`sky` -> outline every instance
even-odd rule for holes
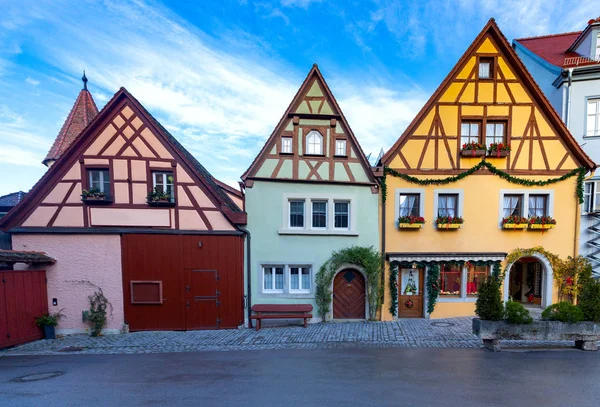
[[[393,144],[486,23],[493,16],[508,39],[553,33],[582,30],[589,19],[599,16],[600,0],[578,2],[575,8],[571,0],[422,0],[418,1],[364,0],[262,0],[132,1],[0,0],[0,191],[0,195],[20,190],[28,191],[47,170],[41,163],[65,120],[81,88],[84,68],[89,81],[88,87],[100,109],[123,85],[216,177],[234,186],[273,130],[313,64],[317,63],[366,154],[373,158]]]

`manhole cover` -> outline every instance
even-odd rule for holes
[[[82,347],[70,346],[72,347],[66,347],[59,350],[59,352],[77,352],[82,351],[85,349]]]
[[[64,372],[48,372],[46,373],[42,373],[32,374],[16,378],[11,381],[15,382],[31,382],[45,380],[60,376],[64,374]]]
[[[455,326],[455,323],[447,322],[432,322],[431,325],[437,327],[450,327]]]

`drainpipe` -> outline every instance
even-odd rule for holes
[[[385,254],[386,244],[385,246],[386,238],[385,240],[386,230],[386,207],[387,195],[385,202],[383,199],[383,194],[381,194],[382,198],[382,213],[381,220],[382,218],[381,237],[381,242],[382,264],[382,284],[383,288],[382,293],[382,297],[385,298],[385,289],[386,285],[385,276],[385,264],[386,266]],[[383,304],[383,300],[380,315],[381,320],[383,320],[383,315],[384,309]],[[386,188],[386,193],[388,192]]]
[[[246,255],[247,278],[247,298],[246,296],[247,304],[246,302],[247,308],[248,324],[249,328],[252,328],[251,312],[251,235],[249,231],[244,227],[238,226],[239,229],[245,234],[247,238],[246,245],[246,249],[247,257]]]
[[[566,118],[565,123],[567,127],[568,128],[569,128],[570,122],[571,100],[571,95],[572,89],[571,91],[572,78],[573,68],[569,68],[568,73],[568,84],[567,101]]]

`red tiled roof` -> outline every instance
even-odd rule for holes
[[[3,196],[0,196],[0,207],[13,207],[17,205],[23,198],[26,194],[26,193],[22,191],[18,191],[18,192],[11,193]]]
[[[580,56],[576,53],[568,53],[566,52],[582,32],[573,32],[536,37],[516,39],[514,40],[519,43],[551,64],[560,67],[565,67],[565,58],[576,57]]]
[[[94,101],[90,92],[86,89],[82,89],[78,96],[76,101],[51,148],[43,161],[45,165],[49,161],[58,159],[67,149],[83,130],[92,120],[98,113],[98,109]]]

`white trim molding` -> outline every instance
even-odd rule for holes
[[[464,189],[447,189],[441,188],[439,189],[434,189],[434,195],[433,216],[431,222],[431,227],[437,228],[435,220],[438,216],[438,198],[440,194],[454,194],[458,195],[458,216],[464,217]]]
[[[488,253],[480,252],[475,252],[471,253],[467,252],[457,253],[429,253],[425,252],[423,253],[388,253],[387,256],[389,262],[416,262],[439,261],[457,262],[460,261],[503,261],[508,253],[492,252]]]
[[[394,223],[396,228],[398,227],[399,209],[399,200],[400,194],[419,194],[419,216],[425,217],[425,188],[396,188],[394,194],[395,216]]]
[[[506,195],[520,195],[523,197],[522,204],[522,216],[528,218],[529,216],[529,195],[548,195],[547,210],[547,215],[554,217],[554,189],[501,189],[499,194],[498,221],[498,227],[502,228],[504,197]]]
[[[533,253],[528,257],[533,257],[540,261],[542,265],[542,271],[543,275],[542,282],[542,299],[541,308],[543,309],[551,305],[553,301],[553,270],[550,262],[545,256],[539,253]],[[507,266],[505,279],[503,285],[503,298],[504,302],[508,302],[510,281],[510,275],[513,266],[518,260]]]

